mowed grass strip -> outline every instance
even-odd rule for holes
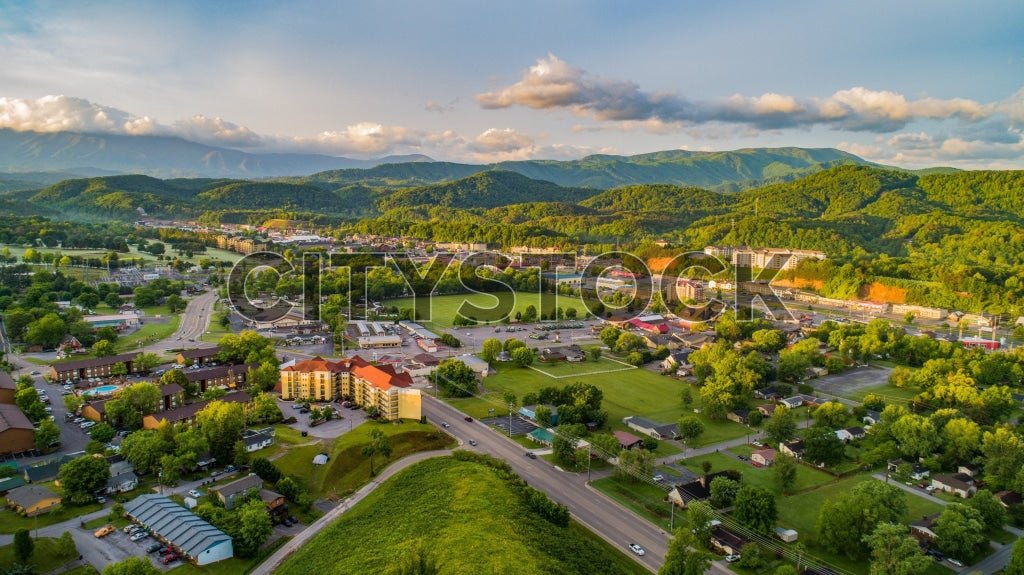
[[[33,573],[46,573],[64,565],[78,556],[77,552],[72,555],[60,555],[58,551],[59,547],[57,538],[33,538],[35,546],[32,555],[23,563],[33,565]],[[15,563],[19,563],[14,551],[13,543],[0,548],[0,569],[10,569]]]
[[[319,497],[337,498],[351,493],[371,479],[369,458],[361,454],[361,449],[370,443],[369,434],[371,429],[381,429],[390,439],[393,454],[386,461],[380,453],[374,456],[373,468],[377,474],[390,463],[413,453],[442,449],[455,445],[451,437],[441,432],[431,425],[408,422],[400,425],[369,422],[333,440],[315,440],[310,444],[292,448],[284,455],[274,461],[275,465],[286,474],[305,478],[307,490]],[[313,465],[312,460],[318,453],[327,453],[330,457],[327,465]]]
[[[387,573],[419,547],[434,557],[443,573],[458,575],[476,575],[482,573],[636,574],[647,573],[640,565],[575,522],[567,528],[560,528],[540,518],[522,503],[519,496],[493,469],[478,463],[441,457],[420,462],[390,479],[292,555],[276,572],[282,575],[326,575]]]
[[[533,305],[539,313],[549,314],[560,306],[565,310],[572,306],[576,309],[581,320],[587,316],[587,310],[582,300],[578,297],[545,293],[543,294],[524,292],[500,292],[496,293],[473,293],[415,298],[400,298],[383,302],[386,307],[413,308],[417,301],[429,301],[430,317],[416,320],[435,329],[449,329],[453,327],[452,321],[460,311],[464,317],[474,317],[481,323],[499,323],[506,314],[514,319],[516,312],[523,313],[529,305]]]

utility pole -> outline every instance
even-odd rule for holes
[[[509,405],[509,436],[511,439],[512,435],[512,414],[514,403],[510,402]]]

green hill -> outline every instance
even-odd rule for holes
[[[444,457],[418,463],[385,482],[365,499],[323,530],[286,560],[275,572],[284,575],[305,575],[311,573],[325,575],[393,573],[398,565],[416,556],[417,549],[435,561],[441,573],[457,575],[540,573],[555,573],[563,575],[638,574],[649,572],[619,550],[615,549],[575,522],[561,528],[542,518],[526,504],[518,489],[509,480],[509,473],[476,462]]]
[[[424,205],[461,208],[490,208],[530,202],[562,202],[575,203],[599,192],[596,190],[564,187],[548,182],[535,180],[513,172],[499,171],[488,171],[450,182],[399,190],[381,199],[377,206],[382,212],[394,208]]]

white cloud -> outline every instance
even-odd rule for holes
[[[99,133],[118,133],[135,126],[136,119],[123,111],[94,104],[86,100],[61,95],[43,97],[33,100],[10,98],[0,98],[0,128],[8,128],[19,131],[33,131],[46,132],[69,131]]]
[[[176,122],[171,129],[178,135],[188,140],[219,145],[246,147],[259,146],[262,142],[261,137],[247,128],[224,120],[220,118],[211,118],[201,115],[196,115],[186,120]]]
[[[844,151],[865,159],[873,159],[881,157],[883,153],[883,149],[881,146],[860,144],[843,141],[836,145],[837,149]]]
[[[480,134],[474,141],[474,148],[479,151],[488,152],[510,152],[519,151],[525,149],[532,149],[534,142],[532,138],[515,130],[510,128],[500,129],[491,128]]]
[[[769,92],[758,96],[733,95],[723,99],[702,102],[688,100],[673,92],[644,92],[633,82],[595,76],[550,54],[527,70],[515,84],[476,95],[476,100],[485,110],[520,106],[542,110],[564,110],[597,122],[631,122],[622,127],[658,132],[675,131],[710,123],[743,124],[755,129],[807,128],[817,126],[853,131],[894,132],[917,120],[942,120],[957,118],[965,122],[976,122],[1002,113],[1017,122],[1024,121],[1024,89],[1007,102],[984,104],[960,97],[946,100],[928,97],[912,100],[896,92],[856,87],[838,91],[828,96],[802,100],[790,95]]]

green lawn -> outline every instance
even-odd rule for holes
[[[852,400],[861,401],[869,394],[873,394],[882,398],[888,403],[892,403],[905,404],[907,400],[911,399],[920,393],[920,389],[913,387],[899,388],[889,384],[878,384],[880,385],[869,386],[843,393],[842,396]]]
[[[684,414],[679,392],[689,383],[641,369],[618,372],[555,379],[537,371],[499,363],[495,368],[497,373],[484,379],[482,384],[489,393],[477,398],[447,400],[455,407],[474,417],[487,417],[489,408],[494,408],[496,414],[507,414],[507,408],[503,408],[502,392],[510,389],[520,398],[529,393],[536,393],[546,386],[562,387],[572,382],[581,381],[595,385],[603,391],[602,407],[609,413],[607,425],[612,430],[631,431],[622,421],[624,417],[635,415],[642,416],[660,423],[675,422]],[[725,420],[711,420],[701,413],[698,417],[705,423],[705,433],[690,447],[698,447],[744,436],[747,431],[744,426]],[[701,408],[699,393],[693,388],[694,408]],[[678,449],[662,441],[668,451],[676,453]],[[588,361],[582,365],[596,365]]]
[[[476,293],[436,296],[429,298],[430,318],[421,317],[417,321],[435,329],[449,329],[453,327],[452,321],[461,308],[463,317],[474,317],[482,323],[498,323],[506,313],[514,318],[515,312],[523,312],[528,305],[533,305],[539,313],[549,314],[560,306],[564,309],[574,306],[582,320],[587,309],[582,300],[574,296],[520,292],[513,293],[502,292],[496,294]],[[395,306],[400,309],[414,307],[414,298],[401,298],[382,302],[386,307]],[[480,309],[474,310],[473,305]],[[422,300],[428,298],[416,298]]]
[[[777,488],[769,468],[758,468],[721,453],[713,453],[705,455],[686,459],[683,464],[688,469],[698,474],[702,473],[702,465],[705,460],[712,463],[711,473],[731,469],[739,471],[742,475],[742,483],[761,487],[778,492]],[[797,492],[817,486],[822,486],[834,480],[832,476],[821,471],[802,465],[798,465],[796,482],[793,491]]]
[[[386,462],[380,454],[374,456],[374,470],[377,474],[389,463],[416,452],[442,449],[454,445],[451,436],[440,432],[432,425],[407,422],[401,425],[370,423],[364,424],[335,439],[313,440],[311,444],[292,448],[284,455],[274,461],[275,465],[285,473],[306,479],[306,488],[317,496],[334,499],[350,494],[371,479],[369,458],[361,454],[361,450],[369,441],[370,429],[379,429],[389,436],[393,453]],[[321,452],[330,454],[329,464],[321,466],[312,465],[312,458]]]
[[[663,529],[668,530],[672,516],[672,505],[666,501],[666,494],[665,490],[647,483],[635,482],[614,475],[609,477],[591,481],[592,487]],[[677,509],[675,513],[675,527],[685,524],[685,512]]]
[[[34,573],[46,573],[62,566],[78,556],[77,550],[71,555],[59,555],[58,550],[58,538],[39,538],[34,540],[35,546],[33,553],[26,562],[34,567]],[[18,562],[14,552],[13,544],[0,547],[0,570],[6,569]]]
[[[485,573],[638,574],[649,572],[623,553],[624,544],[613,547],[573,521],[566,529],[549,523],[525,505],[520,495],[494,470],[479,463],[444,457],[418,463],[389,480],[287,559],[277,572],[282,575],[315,573],[325,575],[389,573],[420,549],[437,561],[439,572],[456,575]]]
[[[166,322],[157,323],[151,319],[145,321],[141,328],[130,334],[119,338],[115,346],[118,353],[125,353],[133,351],[147,351],[146,346],[152,343],[165,339],[175,332],[180,321],[180,316],[174,315],[168,318]]]

